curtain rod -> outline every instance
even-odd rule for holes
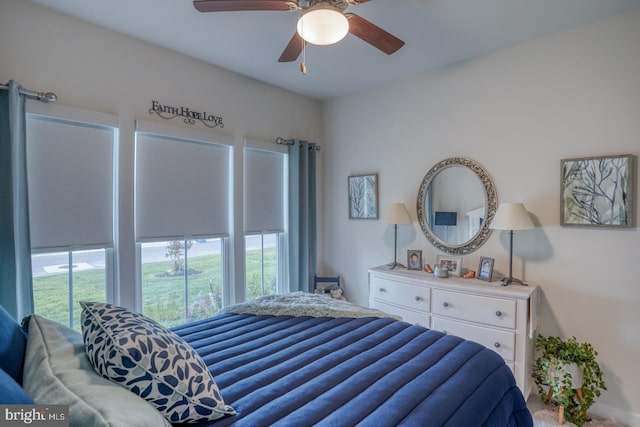
[[[35,99],[45,103],[54,102],[57,100],[57,94],[50,92],[43,93],[45,92],[38,92],[24,89],[20,87],[18,92],[29,98]],[[0,83],[0,89],[8,90],[8,86]]]
[[[279,137],[276,139],[276,143],[283,145],[293,145],[297,142],[296,141],[295,139],[290,139],[286,140],[280,137]],[[318,151],[322,149],[321,148],[320,146],[316,144],[314,148]],[[312,146],[308,147],[311,148],[311,147]]]

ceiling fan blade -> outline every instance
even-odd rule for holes
[[[193,4],[196,9],[201,12],[215,12],[238,11],[285,11],[298,9],[298,5],[295,1],[279,0],[194,0]]]
[[[388,55],[392,54],[401,48],[404,44],[404,42],[391,34],[363,18],[353,13],[345,13],[345,15],[349,21],[349,32],[375,47]]]
[[[299,56],[303,50],[304,46],[304,41],[296,31],[281,55],[278,62],[292,62],[296,60]]]

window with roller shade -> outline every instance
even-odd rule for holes
[[[150,122],[138,121],[136,127],[135,154],[135,232],[140,251],[140,281],[143,313],[170,327],[216,314],[223,307],[224,295],[228,290],[226,262],[228,258],[227,241],[229,234],[232,138],[226,135],[172,127]]]
[[[244,218],[245,240],[245,294],[247,301],[261,296],[278,293],[286,289],[284,269],[286,243],[285,232],[286,192],[286,147],[279,146],[256,140],[246,140],[244,154]]]
[[[118,135],[118,120],[115,116],[72,109],[60,106],[49,106],[40,112],[37,105],[29,109],[26,121],[30,225],[35,313],[79,329],[80,300],[109,301],[113,298],[113,268],[115,164]]]

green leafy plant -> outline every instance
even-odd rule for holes
[[[591,344],[578,342],[575,337],[565,340],[558,337],[546,337],[539,335],[535,343],[536,350],[542,350],[541,356],[536,359],[533,376],[542,400],[550,400],[557,406],[563,406],[566,419],[580,427],[590,420],[587,412],[596,398],[600,396],[602,390],[606,390],[603,374],[596,359],[598,353]],[[576,392],[572,376],[567,369],[567,365],[575,364],[582,374],[582,385],[578,384],[580,391]],[[549,387],[546,393],[543,386]]]

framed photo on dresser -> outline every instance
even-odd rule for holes
[[[411,250],[411,249],[407,251],[407,269],[412,270],[422,270],[422,250]]]
[[[460,276],[462,267],[462,256],[440,255],[436,255],[436,265],[439,265],[441,267],[446,266],[448,269],[448,274],[452,276]]]
[[[490,282],[492,281],[493,270],[494,262],[494,258],[480,257],[480,261],[479,264],[477,277],[478,279]]]

